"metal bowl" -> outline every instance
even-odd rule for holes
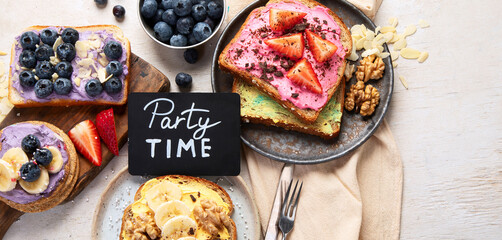
[[[142,16],[140,10],[141,12],[141,7],[143,4],[144,0],[139,0],[138,3],[138,8],[137,12],[140,22],[141,25],[144,30],[149,37],[159,44],[165,47],[173,49],[187,49],[196,47],[202,45],[216,35],[223,23],[225,18],[226,18],[227,10],[226,0],[214,0],[212,1],[219,2],[223,7],[223,14],[220,20],[220,21],[213,30],[213,32],[208,38],[203,41],[193,45],[181,46],[173,46],[166,43],[162,42],[155,38],[153,27],[148,25],[147,23],[147,19]]]

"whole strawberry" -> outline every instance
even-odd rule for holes
[[[101,112],[97,114],[96,119],[96,124],[99,135],[105,144],[112,153],[117,156],[119,155],[119,150],[117,140],[115,124],[114,117],[113,109],[111,108]]]

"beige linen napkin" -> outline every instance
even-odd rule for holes
[[[289,239],[307,240],[312,239],[322,240],[373,239],[399,239],[402,187],[402,163],[394,139],[385,120],[372,137],[352,154],[330,162],[314,165],[296,165],[293,177],[302,180],[304,184],[297,212],[297,217],[293,231],[289,234]],[[267,158],[244,146],[244,154],[249,171],[253,191],[260,216],[262,229],[266,229],[275,195],[276,188],[282,168],[284,164]]]

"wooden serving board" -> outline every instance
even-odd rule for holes
[[[95,106],[88,105],[84,106],[62,107],[21,108],[14,108],[10,112],[0,124],[0,129],[12,124],[24,121],[35,120],[43,121],[51,123],[67,132],[76,124],[84,120],[89,119],[95,122],[96,114],[103,110],[111,107],[109,106]],[[169,91],[170,83],[167,77],[154,67],[133,53],[131,57],[130,80],[130,92],[165,92]],[[71,200],[83,190],[100,172],[113,158],[114,156],[102,142],[102,165],[98,167],[93,165],[79,153],[79,158],[80,170],[78,179],[74,189],[66,201]],[[128,114],[127,104],[123,106],[113,106],[119,148],[127,142],[128,124]],[[12,208],[0,201],[0,238],[1,240],[12,223],[20,217],[23,213]]]

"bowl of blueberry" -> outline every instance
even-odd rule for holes
[[[142,27],[151,38],[158,43],[169,48],[178,49],[186,49],[198,46],[203,44],[213,37],[218,31],[226,15],[226,5],[225,0],[140,0],[139,3],[138,13]]]

